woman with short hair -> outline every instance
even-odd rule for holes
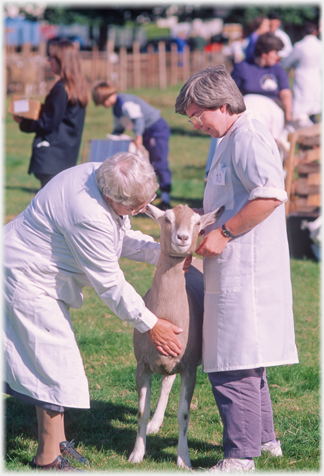
[[[124,257],[157,265],[161,246],[150,237],[132,229],[129,216],[145,211],[146,206],[156,197],[155,192],[158,187],[154,170],[147,160],[131,153],[118,153],[102,163],[87,163],[65,170],[53,178],[44,189],[40,190],[23,212],[4,227],[5,309],[5,331],[4,344],[6,393],[36,406],[38,422],[38,449],[32,465],[37,468],[66,470],[71,468],[63,456],[67,455],[83,462],[88,462],[67,442],[64,427],[64,408],[89,408],[90,402],[88,384],[72,325],[69,308],[81,308],[83,301],[82,287],[92,286],[106,305],[121,319],[128,322],[142,333],[147,332],[149,338],[162,354],[176,356],[181,352],[181,343],[177,335],[183,330],[163,319],[157,318],[145,305],[144,300],[127,281],[119,265],[119,257]]]
[[[284,203],[287,199],[283,180],[282,165],[278,149],[269,131],[246,111],[242,95],[224,66],[220,65],[202,71],[191,77],[182,88],[175,104],[175,111],[187,116],[196,130],[200,129],[215,138],[221,138],[211,165],[204,194],[203,209],[197,211],[203,214],[223,205],[226,209],[219,219],[205,230],[204,237],[195,252],[204,258],[205,291],[203,331],[203,371],[208,373],[214,395],[223,423],[223,445],[225,458],[212,468],[212,472],[253,471],[255,466],[252,458],[260,456],[262,450],[277,456],[282,455],[280,441],[276,441],[270,396],[266,376],[266,367],[298,363],[298,357],[295,342],[289,256]]]

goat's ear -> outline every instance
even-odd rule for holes
[[[158,223],[159,223],[159,219],[160,219],[164,216],[165,212],[166,211],[163,211],[151,204],[150,204],[146,206],[145,214],[147,215]]]
[[[225,209],[225,206],[221,206],[215,210],[206,214],[202,215],[200,220],[201,222],[201,226],[200,228],[201,230],[205,228],[209,225],[213,224],[223,213]]]

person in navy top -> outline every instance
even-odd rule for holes
[[[134,134],[133,142],[138,149],[143,145],[148,152],[150,162],[153,166],[159,181],[161,196],[161,203],[157,206],[164,210],[171,208],[170,202],[171,182],[171,172],[168,161],[170,128],[166,121],[161,117],[160,112],[141,98],[131,94],[123,93],[117,93],[116,88],[105,81],[101,81],[93,86],[92,95],[95,104],[113,108],[114,124],[113,134],[120,135],[126,130],[133,130]]]
[[[254,55],[254,62],[250,63],[246,60],[235,64],[231,75],[243,96],[250,94],[257,94],[268,97],[274,101],[284,110],[286,122],[291,121],[292,99],[292,94],[290,88],[288,75],[285,69],[278,63],[279,59],[278,53],[284,46],[282,41],[272,33],[269,32],[259,36],[255,46]]]
[[[40,180],[42,188],[55,175],[64,170],[76,165],[78,157],[85,117],[86,109],[90,96],[86,79],[82,72],[80,55],[75,45],[70,40],[61,40],[50,44],[49,51],[49,56],[52,72],[60,78],[55,84],[45,99],[45,103],[42,105],[39,118],[34,120],[13,116],[18,123],[21,131],[28,133],[36,133],[33,143],[31,159],[28,174],[32,173]]]

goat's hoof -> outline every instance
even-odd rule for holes
[[[159,429],[160,429],[161,425],[154,424],[150,424],[151,422],[147,425],[146,433],[147,435],[151,434],[155,434],[158,433]]]
[[[191,469],[191,464],[190,459],[186,459],[186,463],[182,457],[178,456],[177,459],[177,466],[180,468],[189,469],[187,470]]]
[[[143,461],[144,455],[142,455],[137,452],[133,451],[129,457],[128,460],[128,462],[135,463],[141,463]]]

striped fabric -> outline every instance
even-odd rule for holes
[[[91,162],[103,162],[107,158],[119,152],[129,151],[131,140],[122,140],[100,139],[95,139],[90,141],[90,147],[88,161]]]

